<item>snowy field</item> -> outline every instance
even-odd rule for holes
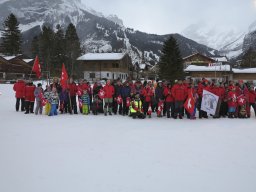
[[[55,117],[28,115],[15,111],[15,100],[11,85],[0,85],[0,125],[0,192],[168,192],[172,191],[177,192],[256,192],[256,119],[254,115],[251,119],[241,120],[237,119],[233,120],[225,119],[216,120],[212,119],[195,121],[162,119],[155,118],[143,120],[134,120],[127,117],[117,116],[104,116],[60,115]]]

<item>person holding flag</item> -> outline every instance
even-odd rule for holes
[[[189,87],[188,88],[188,96],[186,101],[184,105],[185,110],[189,113],[190,119],[192,120],[196,119],[196,115],[195,117],[196,111],[196,105],[198,97],[197,92],[193,83],[190,83]]]

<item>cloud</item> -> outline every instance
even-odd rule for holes
[[[157,1],[153,0],[110,0],[106,1],[100,0],[82,0],[87,6],[91,7],[97,11],[101,11],[105,14],[115,14],[123,20],[125,25],[132,28],[147,32],[161,34],[180,32],[188,26],[195,23],[202,22],[212,23],[214,25],[224,26],[227,28],[237,28],[244,30],[255,20],[256,10],[252,0],[213,0],[209,1],[203,0],[161,0]]]

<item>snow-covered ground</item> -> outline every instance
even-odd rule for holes
[[[11,85],[0,85],[0,128],[0,192],[7,192],[102,192],[189,192],[256,192],[256,186],[256,121],[255,117],[244,120],[215,119],[193,121],[187,120],[175,120],[154,118],[143,120],[134,120],[127,117],[117,116],[103,116],[61,115],[54,117],[29,115],[25,115],[21,112],[15,112],[14,107],[15,100]]]

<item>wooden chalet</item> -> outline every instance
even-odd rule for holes
[[[184,58],[183,57],[184,68],[188,67],[189,65],[206,66],[211,66],[214,62],[215,64],[216,60],[206,56],[199,53],[195,53],[195,54],[188,56]]]
[[[81,75],[85,79],[89,80],[102,79],[118,79],[125,80],[132,75],[133,65],[132,66],[131,60],[128,54],[124,53],[88,53],[76,59],[79,61],[79,70],[81,71]]]
[[[25,59],[24,60],[23,55],[11,56],[6,56],[0,55],[0,79],[3,80],[15,80],[19,78],[27,78],[31,72],[33,63],[33,59]]]

